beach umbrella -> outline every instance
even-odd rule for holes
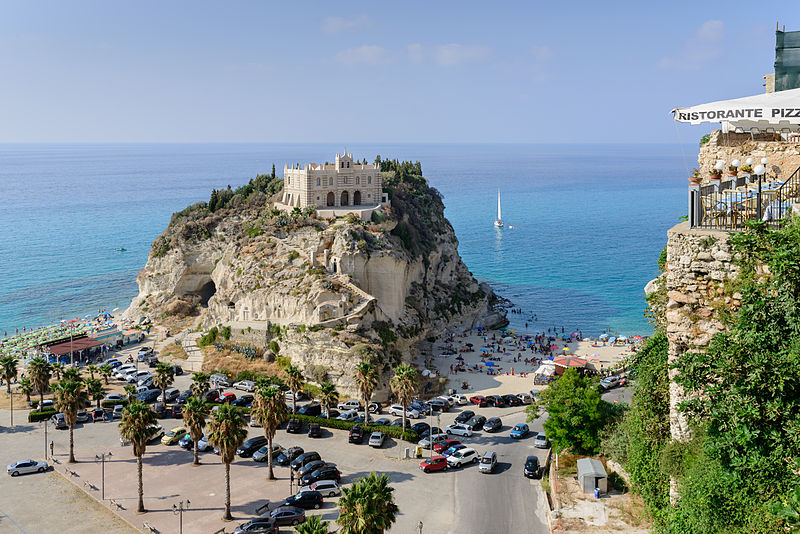
[[[609,343],[614,343],[612,342],[616,341],[616,338],[612,337],[607,339]]]
[[[606,339],[610,336],[608,334],[604,333],[599,336],[599,339]]]
[[[112,312],[117,311],[119,310],[118,306],[117,308],[112,309]]]
[[[643,339],[642,336],[637,335],[632,338],[635,340],[641,340]]]
[[[487,348],[482,348],[481,351],[484,352],[488,352],[491,350]]]
[[[570,335],[570,337],[574,338],[578,337],[578,332],[572,332]]]
[[[551,347],[550,345],[550,350],[557,350],[560,348],[556,345],[552,345]]]
[[[626,340],[629,339],[625,336],[620,336],[616,339],[621,340]]]
[[[486,361],[486,366],[487,366],[491,367],[495,365],[495,362],[491,361],[487,362]]]
[[[472,348],[474,345],[471,343],[466,343],[465,345],[468,347]]]

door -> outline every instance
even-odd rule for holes
[[[353,195],[353,206],[357,206],[361,205],[361,195],[360,191],[355,191]]]
[[[341,195],[341,201],[340,205],[343,206],[348,206],[349,204],[349,195],[347,191],[343,191]]]
[[[336,205],[335,204],[335,196],[333,192],[329,192],[327,195],[327,206],[331,207]]]

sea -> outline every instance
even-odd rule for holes
[[[212,188],[236,187],[275,165],[280,176],[285,164],[331,161],[345,149],[358,159],[391,158],[420,161],[427,180],[443,195],[447,216],[455,229],[463,261],[479,280],[488,282],[520,312],[509,314],[510,327],[518,331],[581,331],[585,337],[609,330],[634,336],[653,332],[644,315],[644,285],[658,274],[656,261],[666,242],[666,233],[686,212],[686,169],[680,145],[656,144],[386,144],[355,143],[348,145],[316,144],[0,144],[0,181],[3,203],[0,212],[0,334],[94,314],[99,310],[125,309],[137,293],[136,276],[146,262],[151,244],[168,224],[171,214],[195,202],[208,199]],[[505,227],[494,227],[499,189]]]

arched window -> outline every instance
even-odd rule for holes
[[[347,168],[350,168],[350,162],[347,162]]]
[[[356,178],[356,185],[360,184],[360,178],[358,175]]]
[[[329,186],[332,186],[333,184],[333,179],[331,176],[329,179]]]
[[[372,182],[372,178],[370,175],[368,178],[368,184],[371,184]]]

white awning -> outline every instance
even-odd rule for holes
[[[744,130],[752,130],[756,128],[763,131],[769,128],[779,131],[784,129],[797,130],[800,125],[800,88],[728,100],[713,102],[685,108],[676,108],[672,110],[675,121],[689,123],[695,125],[703,123],[721,123],[724,131],[733,130],[737,128]]]

